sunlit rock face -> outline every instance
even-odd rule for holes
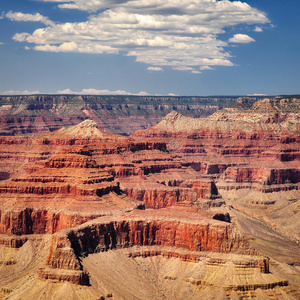
[[[154,294],[157,299],[196,299],[208,297],[215,299],[263,298],[272,299],[276,296],[291,300],[299,297],[299,206],[299,112],[293,99],[266,99],[245,108],[239,106],[218,112],[205,119],[193,119],[171,111],[161,122],[149,129],[136,132],[129,137],[107,133],[99,128],[96,121],[89,120],[45,134],[0,137],[0,267],[0,295],[13,299],[28,299],[33,296],[54,295],[54,299],[68,295],[75,299],[85,298],[150,299]],[[132,287],[143,284],[136,295]],[[123,278],[125,286],[117,284]]]

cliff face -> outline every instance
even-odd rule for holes
[[[80,213],[68,214],[61,212],[57,212],[49,210],[43,210],[31,208],[27,208],[23,210],[13,211],[2,211],[0,214],[0,234],[10,234],[19,236],[23,235],[32,234],[44,234],[51,233],[51,234],[66,228],[71,228],[78,225],[86,222],[92,219],[99,217],[101,214],[90,215],[86,216],[80,215]]]
[[[219,184],[218,185],[219,189],[223,189],[227,190],[231,189],[250,188],[261,191],[268,192],[294,190],[292,189],[298,190],[300,181],[299,172],[299,168],[278,168],[278,169],[270,167],[246,167],[242,166],[240,167],[229,167],[222,175],[219,180]]]
[[[159,173],[148,176],[148,180],[142,179],[138,177],[129,178],[121,180],[121,189],[130,197],[138,201],[143,201],[145,204],[145,208],[164,208],[182,202],[193,204],[198,199],[210,200],[211,205],[219,203],[220,197],[216,186],[213,179],[203,177],[196,179],[198,173],[190,171],[193,175],[188,175],[184,178],[174,177],[174,173],[178,172],[178,171],[184,174],[181,169],[168,168]]]
[[[80,262],[77,258],[90,254],[118,248],[126,248],[134,246],[152,246],[157,245],[165,247],[173,247],[173,251],[170,255],[176,257],[175,249],[182,248],[194,251],[208,251],[254,255],[258,255],[254,248],[244,239],[240,236],[231,224],[213,220],[203,219],[199,220],[199,215],[191,210],[187,212],[185,219],[181,219],[182,212],[175,209],[164,210],[163,208],[158,214],[150,211],[133,213],[127,216],[119,216],[115,218],[100,218],[70,230],[65,230],[52,236],[52,242],[45,271],[40,271],[39,276],[44,279],[54,277],[59,274],[58,269],[67,270],[74,270],[76,275],[81,270],[83,275],[83,269]]]
[[[183,221],[179,220],[156,219],[151,215],[145,214],[142,219],[133,218],[132,220],[112,221],[108,223],[101,223],[91,226],[85,226],[84,228],[70,231],[68,236],[75,253],[82,254],[94,253],[97,247],[97,251],[134,246],[145,246],[158,245],[184,248],[195,251],[237,252],[243,254],[257,254],[253,248],[240,236],[236,233],[231,224],[217,221],[215,222],[209,221],[196,222],[193,220],[187,219]],[[169,213],[169,210],[164,213]]]
[[[10,247],[22,252],[25,246],[41,236],[49,236],[50,245],[46,252],[47,260],[35,269],[41,280],[64,281],[88,286],[94,279],[87,274],[82,258],[101,252],[110,253],[112,249],[128,249],[140,247],[130,256],[134,259],[157,256],[177,258],[186,261],[229,268],[230,263],[243,268],[255,268],[266,274],[269,269],[268,259],[261,254],[277,247],[273,242],[264,247],[265,239],[259,236],[258,251],[253,245],[256,241],[251,239],[251,230],[247,239],[239,230],[249,231],[250,225],[236,213],[236,208],[268,225],[277,230],[266,236],[287,237],[297,239],[298,218],[297,201],[299,197],[299,116],[298,112],[278,111],[279,103],[262,101],[246,111],[238,108],[219,112],[206,119],[192,119],[174,112],[166,116],[161,123],[145,131],[139,131],[129,137],[104,133],[92,119],[70,127],[65,127],[50,133],[31,136],[0,137],[0,247]],[[219,253],[217,258],[202,259],[208,253]],[[291,259],[294,264],[299,262],[295,253]],[[240,255],[234,263],[229,255]],[[283,244],[292,249],[286,238]],[[283,220],[287,218],[291,221],[289,226]],[[283,102],[290,108],[292,102]],[[287,256],[283,254],[279,258],[285,260]],[[144,253],[144,247],[151,247]],[[226,259],[222,259],[222,255],[228,255]]]
[[[237,183],[240,182],[248,182],[252,183],[256,182],[258,183],[263,182],[268,185],[273,184],[295,183],[300,181],[299,169],[282,169],[284,168],[278,169],[267,168],[235,167],[229,167],[224,173],[224,180],[232,180]]]

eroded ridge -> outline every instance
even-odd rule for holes
[[[226,109],[205,119],[192,119],[173,112],[152,128],[137,132],[129,137],[108,134],[98,129],[95,122],[87,120],[80,124],[45,134],[28,137],[0,137],[0,204],[0,275],[3,279],[0,287],[1,293],[13,298],[24,298],[41,294],[40,286],[51,286],[47,292],[62,295],[65,288],[71,292],[73,298],[88,297],[96,299],[100,297],[135,299],[128,281],[127,290],[114,283],[122,275],[136,281],[137,274],[144,274],[144,292],[138,291],[139,299],[150,299],[154,294],[157,299],[182,299],[185,294],[190,299],[220,292],[214,299],[267,297],[271,299],[276,294],[291,300],[297,298],[299,285],[299,219],[299,113],[285,108],[296,104],[284,99],[265,99],[244,110],[240,108]],[[25,280],[31,280],[33,289],[28,291]],[[14,275],[19,272],[25,279],[18,281]],[[112,268],[108,263],[116,260],[119,265]],[[25,257],[30,258],[24,266]]]

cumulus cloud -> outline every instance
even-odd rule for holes
[[[141,95],[139,96],[149,95],[147,92],[143,91],[142,91],[138,93],[133,93],[122,90],[117,90],[113,91],[107,90],[100,90],[91,88],[89,89],[83,89],[80,91],[77,92],[72,90],[68,88],[63,90],[59,90],[55,93],[60,94],[68,94],[87,95]]]
[[[236,34],[231,38],[230,37],[229,42],[232,43],[246,43],[255,42],[255,40],[249,36],[245,34]]]
[[[200,70],[211,70],[214,69],[208,66],[202,66],[201,65]]]
[[[159,67],[148,67],[147,70],[152,71],[157,71],[155,72],[163,71],[163,68]]]
[[[263,29],[261,27],[257,26],[254,28],[255,33],[256,32],[263,32]]]
[[[7,91],[2,92],[0,91],[1,96],[2,95],[27,95],[40,94],[40,92],[38,90],[34,91],[22,90],[24,91],[13,90],[9,90]]]
[[[21,12],[14,12],[10,11],[4,15],[6,16],[6,17],[13,21],[35,22],[39,22],[44,24],[50,26],[54,25],[54,21],[53,23],[49,18],[42,15],[38,13],[32,14],[25,14]]]
[[[219,35],[226,32],[226,28],[241,24],[256,25],[268,23],[268,19],[264,13],[241,1],[212,0],[96,0],[39,0],[45,2],[56,2],[59,8],[74,9],[92,12],[86,22],[72,22],[52,24],[44,28],[40,28],[31,33],[17,33],[12,39],[33,44],[33,49],[38,51],[61,52],[93,53],[97,54],[106,53],[115,54],[119,53],[136,57],[136,61],[148,64],[152,68],[170,67],[176,70],[185,71],[196,73],[214,66],[233,66],[230,53],[225,50],[229,43],[220,39]],[[248,43],[255,40],[238,34],[228,41],[234,43]]]
[[[33,48],[38,51],[55,52],[67,52],[88,53],[98,53],[96,54],[108,53],[112,54],[113,53],[118,53],[116,49],[111,48],[110,46],[92,45],[84,44],[83,46],[81,43],[77,45],[75,42],[71,41],[72,42],[65,42],[59,45],[60,46],[45,44],[47,45],[38,45]]]

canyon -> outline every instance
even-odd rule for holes
[[[32,96],[36,106],[31,106],[32,110],[40,109],[54,113],[54,108],[67,117],[54,122],[52,127],[42,118],[34,117],[36,124],[30,135],[26,124],[22,133],[16,121],[12,127],[7,127],[7,121],[2,121],[0,143],[0,299],[67,299],[209,299],[298,299],[300,295],[300,212],[299,208],[300,156],[300,99],[279,97],[254,101],[247,98],[234,99],[234,105],[217,111],[206,110],[200,119],[180,114],[181,107],[157,109],[160,113],[142,130],[140,123],[118,131],[107,125],[100,127],[98,119],[82,117],[84,97],[70,96],[62,106],[64,96]],[[27,99],[3,97],[2,113],[0,120],[6,120],[13,110],[29,111]],[[88,97],[94,106],[109,105],[102,98],[102,105]],[[116,114],[110,114],[116,126]],[[23,100],[27,109],[21,110]]]
[[[207,117],[221,108],[235,103],[238,98],[233,96],[227,97],[192,97],[170,96],[110,96],[76,95],[23,95],[19,96],[0,96],[0,136],[7,135],[23,135],[41,133],[48,133],[65,126],[75,125],[87,119],[95,121],[99,129],[103,130],[108,133],[115,134],[129,135],[135,131],[148,128],[160,122],[162,118],[173,110],[190,117]],[[245,101],[252,103],[261,97],[246,97]],[[117,118],[118,122],[114,122]]]

